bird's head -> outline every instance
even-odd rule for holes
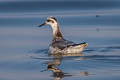
[[[49,16],[51,17],[48,17],[46,21],[42,24],[39,25],[39,27],[42,27],[44,25],[50,25],[52,27],[56,27],[58,24],[57,19],[55,17]]]

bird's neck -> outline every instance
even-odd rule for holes
[[[53,40],[62,39],[63,39],[63,37],[58,25],[58,24],[54,25],[51,25],[53,32]]]

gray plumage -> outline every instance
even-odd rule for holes
[[[62,50],[67,47],[74,45],[75,45],[75,43],[70,41],[68,41],[64,39],[59,39],[61,40],[55,40],[49,45],[52,46],[55,48],[58,48]]]
[[[50,45],[51,46],[53,46],[53,48],[57,48],[63,50],[65,48],[67,48],[71,46],[75,46],[79,45],[86,44],[86,42],[80,43],[77,44],[71,41],[70,41],[63,39],[58,40],[60,39],[53,41],[52,42]]]

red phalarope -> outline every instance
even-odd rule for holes
[[[67,40],[63,38],[63,36],[59,28],[59,26],[56,18],[54,17],[48,17],[47,20],[42,24],[38,26],[40,27],[47,24],[48,25],[50,25],[52,29],[53,35],[53,39],[49,47],[49,50],[50,54],[60,54],[58,53],[65,54],[70,54],[81,53],[82,52],[84,48],[88,46],[88,43],[84,42],[82,43],[76,44],[73,42]]]

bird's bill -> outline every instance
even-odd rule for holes
[[[47,23],[42,23],[44,24],[41,24],[37,27],[41,27],[45,25]]]

